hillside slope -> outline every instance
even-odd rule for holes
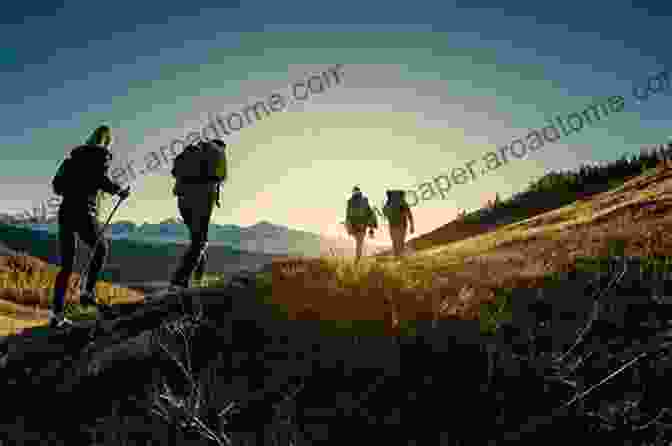
[[[515,263],[515,269],[522,271],[532,268],[553,269],[562,268],[575,261],[577,257],[607,255],[609,245],[621,244],[625,256],[659,256],[668,255],[672,249],[672,216],[668,214],[672,206],[672,170],[660,170],[633,178],[617,188],[519,222],[487,230],[481,234],[458,239],[463,233],[455,232],[448,234],[442,239],[436,235],[431,246],[408,257],[410,261],[422,261],[431,258],[476,259],[497,261],[504,259]]]
[[[464,238],[464,232],[449,234],[445,240],[437,239],[434,245],[406,256],[400,261],[383,255],[365,259],[356,266],[352,262],[327,259],[310,260],[292,259],[275,262],[272,299],[294,317],[301,319],[319,316],[321,320],[352,321],[359,320],[376,321],[395,330],[407,321],[424,320],[428,318],[473,320],[479,317],[481,304],[490,303],[507,290],[546,289],[550,275],[565,277],[562,273],[575,271],[578,258],[607,257],[610,247],[621,245],[623,255],[636,257],[665,256],[672,252],[672,216],[668,215],[672,201],[672,170],[643,174],[610,191],[596,194],[574,203],[519,222],[490,229],[482,234]],[[578,298],[577,308],[588,302],[582,292],[573,296]]]

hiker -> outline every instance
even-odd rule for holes
[[[112,141],[111,129],[103,124],[94,131],[84,144],[73,149],[69,157],[61,164],[52,184],[55,193],[63,197],[58,213],[59,237],[61,268],[55,280],[53,309],[50,319],[50,327],[63,327],[73,323],[64,316],[64,303],[66,291],[74,266],[77,243],[76,234],[91,250],[96,244],[83,292],[79,295],[82,306],[96,306],[100,314],[109,310],[108,305],[98,304],[95,287],[98,275],[104,266],[109,249],[106,240],[96,240],[102,236],[97,213],[96,199],[101,190],[125,199],[130,195],[130,188],[125,189],[110,180],[107,176],[112,155],[110,148]]]
[[[374,239],[374,229],[378,229],[377,220],[375,213],[369,204],[368,199],[362,193],[359,187],[354,186],[351,198],[347,201],[346,220],[346,227],[348,234],[354,237],[356,242],[356,254],[355,263],[359,262],[362,255],[364,238],[368,227],[370,237]]]
[[[414,223],[412,213],[408,204],[405,199],[405,191],[401,190],[388,190],[386,193],[387,197],[387,201],[384,206],[383,211],[388,220],[390,235],[393,245],[393,253],[396,258],[400,258],[403,252],[404,248],[406,234],[410,224],[410,234],[414,234]]]
[[[214,206],[221,207],[219,199],[221,183],[227,180],[227,172],[225,148],[226,144],[220,140],[215,139],[200,141],[187,147],[175,158],[173,168],[171,172],[176,181],[172,194],[177,197],[179,212],[190,233],[190,246],[184,255],[178,268],[174,273],[170,283],[169,291],[178,291],[189,286],[192,274],[195,280],[201,281],[205,272],[207,258],[206,254],[210,221]]]

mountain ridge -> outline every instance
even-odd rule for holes
[[[221,245],[249,252],[282,255],[297,255],[311,257],[331,254],[349,256],[354,254],[354,241],[346,239],[326,236],[306,231],[293,229],[264,220],[246,227],[233,224],[210,224],[208,237],[211,245]],[[128,220],[118,220],[110,224],[106,230],[107,237],[112,240],[125,240],[139,242],[178,244],[188,243],[190,238],[188,229],[180,219],[172,217],[163,220],[159,223],[139,222]],[[57,234],[59,225],[55,222],[42,222],[38,223],[8,219],[5,215],[0,214],[0,223],[31,229],[41,238],[49,234]],[[365,246],[365,254],[371,254],[380,250],[376,245]]]

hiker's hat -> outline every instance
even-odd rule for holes
[[[100,125],[94,130],[86,140],[85,144],[90,145],[101,145],[107,147],[111,146],[113,141],[112,134],[110,127],[106,125]]]

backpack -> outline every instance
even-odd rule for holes
[[[218,182],[226,181],[227,175],[226,157],[224,151],[219,149],[214,143],[208,142],[201,142],[198,146],[194,145],[187,146],[175,159],[173,168],[171,172],[174,177],[184,183],[205,183],[213,181]]]
[[[403,197],[404,191],[398,190],[388,191],[388,200],[383,208],[383,212],[389,223],[388,225],[397,226],[404,224],[405,216],[403,212],[404,208],[408,206]]]
[[[67,167],[72,159],[68,157],[61,162],[53,179],[52,180],[52,188],[54,193],[59,196],[63,196],[67,191],[67,183],[68,185],[67,172],[68,171]]]
[[[173,177],[182,182],[193,182],[202,177],[201,165],[202,159],[199,148],[194,145],[189,145],[175,158],[171,172]]]
[[[347,217],[346,221],[352,225],[372,225],[372,215],[375,217],[369,205],[368,199],[360,194],[352,197],[348,200]]]

